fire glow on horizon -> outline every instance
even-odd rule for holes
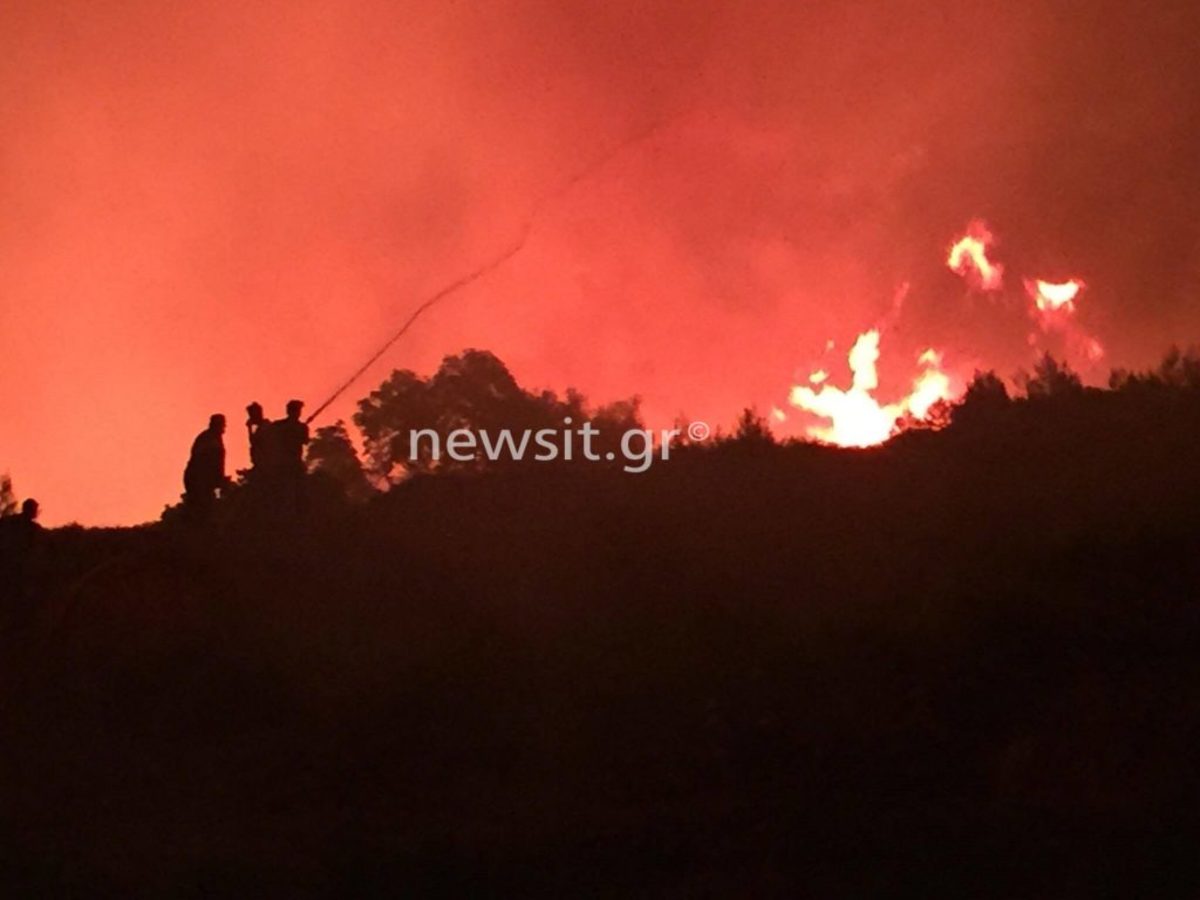
[[[237,412],[256,399],[276,418],[291,396],[317,407],[427,297],[499,254],[535,219],[528,245],[507,264],[425,317],[319,420],[352,422],[357,402],[396,368],[431,374],[444,356],[472,347],[490,350],[530,389],[577,390],[599,404],[639,395],[646,424],[659,429],[680,416],[730,424],[747,404],[770,411],[778,436],[802,436],[819,419],[786,403],[790,387],[820,366],[843,391],[852,385],[845,354],[863,331],[879,329],[878,403],[896,403],[923,369],[916,355],[934,346],[954,384],[978,367],[1008,377],[1047,350],[1099,384],[1106,364],[1138,367],[1200,332],[1196,232],[1200,202],[1190,164],[1200,141],[1192,94],[1200,76],[1193,38],[1200,10],[1113,4],[1094,17],[1062,16],[1050,5],[775,3],[747,15],[743,4],[618,0],[602,4],[379,2],[87,4],[0,5],[4,148],[0,336],[0,472],[11,473],[17,494],[40,499],[44,524],[118,525],[152,521],[178,499],[190,441],[213,412],[229,416],[228,471],[249,464]],[[1079,276],[1087,281],[1066,310],[1040,310],[1023,289],[1024,277],[1059,285]]]
[[[852,377],[851,388],[844,390],[827,383],[825,378],[810,379],[818,388],[801,385],[793,386],[788,400],[792,405],[829,420],[831,424],[811,426],[808,433],[819,440],[845,447],[866,447],[884,442],[891,436],[899,419],[907,413],[919,420],[925,419],[936,402],[950,398],[951,380],[941,369],[941,355],[932,349],[923,352],[917,362],[924,368],[914,381],[911,391],[897,402],[883,405],[873,395],[879,384],[877,365],[880,356],[880,331],[873,329],[859,335],[848,356]]]
[[[877,327],[859,334],[847,358],[852,375],[850,388],[843,389],[831,384],[827,369],[816,369],[807,378],[808,383],[791,386],[789,404],[828,422],[807,427],[808,436],[819,441],[846,447],[866,447],[883,443],[895,434],[904,420],[927,421],[936,403],[956,400],[965,386],[965,378],[945,372],[942,353],[930,347],[918,356],[917,364],[921,367],[908,392],[892,403],[882,404],[875,395],[879,387],[878,362],[880,358],[881,330]],[[1078,299],[1086,286],[1082,280],[1073,278],[1060,282],[1037,279],[1023,281],[1032,304],[1030,310],[1042,333],[1062,334],[1069,357],[1075,355],[1092,364],[1105,356],[1102,343],[1074,322]],[[947,267],[964,278],[970,290],[995,293],[1004,291],[1004,266],[988,256],[996,241],[990,227],[978,218],[969,224],[965,233],[951,245],[946,260]],[[1037,331],[1029,336],[1030,346],[1038,345]],[[833,347],[832,339],[826,345],[827,351]]]

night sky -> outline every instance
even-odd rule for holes
[[[846,383],[845,352],[864,329],[881,327],[880,395],[902,391],[922,348],[937,347],[958,376],[994,366],[1005,377],[1034,360],[1023,277],[1085,280],[1077,318],[1106,348],[1104,360],[1069,359],[1090,381],[1103,384],[1112,365],[1151,365],[1168,346],[1200,337],[1200,13],[1193,4],[1040,3],[548,2],[14,2],[0,5],[0,466],[43,505],[45,522],[130,523],[151,519],[177,498],[188,446],[213,411],[230,416],[230,469],[246,463],[240,423],[245,403],[258,399],[276,417],[291,396],[315,406],[427,296],[507,247],[529,226],[528,243],[506,264],[435,308],[323,420],[350,416],[354,403],[396,366],[428,374],[443,356],[472,346],[495,351],[528,388],[579,388],[597,402],[641,394],[649,425],[667,424],[680,413],[728,426],[744,406],[786,406],[789,387],[819,364]],[[995,297],[976,294],[944,266],[947,248],[974,218],[989,222],[1011,285]],[[792,414],[780,433],[803,433],[803,421]]]

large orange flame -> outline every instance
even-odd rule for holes
[[[988,257],[988,250],[994,242],[994,237],[985,223],[980,220],[974,220],[968,226],[967,233],[950,247],[946,265],[953,271],[967,279],[977,289],[988,291],[1000,290],[1003,282],[1003,265],[991,262]]]
[[[806,385],[792,386],[789,403],[830,421],[828,425],[814,425],[807,430],[810,436],[825,442],[848,447],[865,447],[883,443],[891,436],[900,417],[908,413],[917,419],[925,419],[934,403],[950,397],[950,379],[941,369],[941,356],[930,348],[918,360],[924,368],[915,381],[911,392],[895,404],[881,405],[873,395],[878,385],[877,362],[880,355],[880,335],[878,330],[871,330],[859,335],[848,356],[852,377],[851,387],[844,391],[817,378],[818,390]]]
[[[850,388],[843,389],[832,385],[827,369],[814,369],[805,383],[792,385],[789,397],[790,404],[829,422],[808,427],[810,437],[840,446],[865,447],[882,443],[896,433],[899,420],[930,422],[938,401],[951,400],[962,387],[961,380],[953,381],[942,366],[942,355],[930,348],[918,357],[920,368],[908,394],[892,404],[881,404],[874,395],[878,385],[877,363],[880,357],[880,329],[872,329],[859,335],[848,356],[852,376]],[[1105,356],[1104,346],[1076,322],[1077,303],[1086,286],[1081,279],[1074,278],[1063,281],[1025,280],[1024,285],[1033,302],[1029,311],[1040,327],[1028,336],[1030,347],[1039,348],[1043,333],[1063,342],[1067,355],[1095,363]],[[974,290],[999,291],[1003,288],[1003,266],[988,257],[996,240],[986,223],[978,219],[969,223],[965,234],[950,247],[946,261],[949,268],[964,277]],[[909,286],[907,282],[900,286],[889,312],[881,321],[885,328],[899,317]],[[781,409],[772,408],[773,420],[783,422],[787,418]],[[827,353],[835,346],[831,339],[826,346]]]
[[[1086,286],[1082,280],[1076,278],[1061,282],[1054,282],[1038,279],[1025,281],[1026,290],[1033,301],[1031,312],[1042,332],[1062,334],[1069,352],[1083,357],[1090,363],[1096,363],[1105,356],[1103,344],[1079,325],[1074,319],[1077,308],[1077,302]],[[1038,338],[1036,333],[1030,336],[1031,345],[1037,346]]]
[[[931,349],[926,350],[917,360],[927,368],[915,379],[913,391],[906,400],[908,410],[916,419],[921,420],[926,418],[934,404],[951,396],[951,385],[949,376],[941,370],[942,355]]]
[[[1031,283],[1027,283],[1027,288],[1033,296],[1037,308],[1042,311],[1055,311],[1060,310],[1067,313],[1074,312],[1074,302],[1085,285],[1081,280],[1073,279],[1060,283],[1050,282],[1038,279]]]

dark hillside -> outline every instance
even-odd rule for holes
[[[856,452],[743,440],[683,449],[642,476],[588,466],[529,465],[489,473],[418,477],[380,498],[272,530],[234,521],[208,532],[160,526],[124,531],[61,530],[47,536],[55,563],[34,628],[6,636],[0,683],[0,871],[13,896],[807,896],[893,895],[1031,897],[1196,895],[1200,781],[1200,403],[1187,391],[1118,391],[1022,402],[938,432],[912,430],[879,449]]]

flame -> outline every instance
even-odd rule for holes
[[[951,387],[950,378],[940,369],[942,356],[931,348],[922,353],[918,361],[927,367],[915,380],[913,390],[907,400],[907,406],[912,415],[919,420],[925,419],[934,404],[951,396]]]
[[[1105,351],[1101,342],[1091,335],[1074,320],[1078,300],[1086,285],[1082,280],[1076,278],[1061,282],[1052,282],[1040,279],[1025,281],[1026,290],[1033,301],[1031,313],[1043,333],[1057,332],[1063,336],[1069,354],[1081,356],[1090,363],[1096,363],[1104,357]],[[1030,335],[1030,344],[1036,346],[1038,342],[1037,333]]]
[[[1003,265],[988,260],[988,249],[994,242],[993,235],[985,223],[980,220],[975,220],[968,225],[967,233],[951,246],[947,259],[947,264],[950,269],[965,278],[980,290],[993,291],[1001,289],[1003,280]]]
[[[808,429],[809,435],[819,440],[841,446],[864,447],[880,444],[890,437],[899,418],[906,413],[923,420],[935,402],[950,397],[950,379],[941,369],[941,355],[931,349],[921,354],[919,361],[925,368],[914,382],[912,392],[895,404],[881,405],[872,394],[878,386],[877,362],[880,355],[880,335],[878,330],[870,330],[859,335],[848,356],[852,377],[851,386],[847,391],[825,383],[823,378],[812,383],[821,385],[818,390],[802,385],[793,386],[789,399],[791,404],[830,421],[829,425],[814,425]]]
[[[1060,283],[1050,282],[1038,279],[1034,281],[1031,287],[1027,282],[1027,288],[1033,296],[1037,308],[1043,312],[1047,312],[1060,310],[1069,313],[1075,310],[1074,302],[1085,285],[1081,280],[1073,279]]]
[[[808,428],[809,437],[846,447],[866,447],[883,443],[897,432],[899,421],[930,421],[937,403],[953,399],[962,389],[962,380],[954,380],[943,368],[943,355],[931,347],[917,357],[919,370],[907,394],[894,403],[883,404],[874,396],[879,384],[877,365],[880,355],[880,327],[859,334],[847,357],[852,375],[850,388],[842,389],[830,383],[828,370],[816,368],[803,383],[791,386],[788,403],[828,421]],[[1024,285],[1033,302],[1029,311],[1040,327],[1027,336],[1030,347],[1037,349],[1043,336],[1051,335],[1065,346],[1067,357],[1081,357],[1094,364],[1104,357],[1105,347],[1079,325],[1074,316],[1085,285],[1081,279],[1073,278],[1064,281],[1024,280]],[[966,279],[974,290],[999,291],[1003,288],[1003,265],[988,258],[995,239],[985,222],[977,219],[969,223],[965,234],[950,247],[946,261],[949,268]],[[881,327],[890,327],[900,316],[910,285],[902,283],[893,299],[891,310],[881,319]],[[772,407],[772,417],[780,423],[786,419],[781,410]],[[826,353],[834,349],[834,340],[826,342]]]

